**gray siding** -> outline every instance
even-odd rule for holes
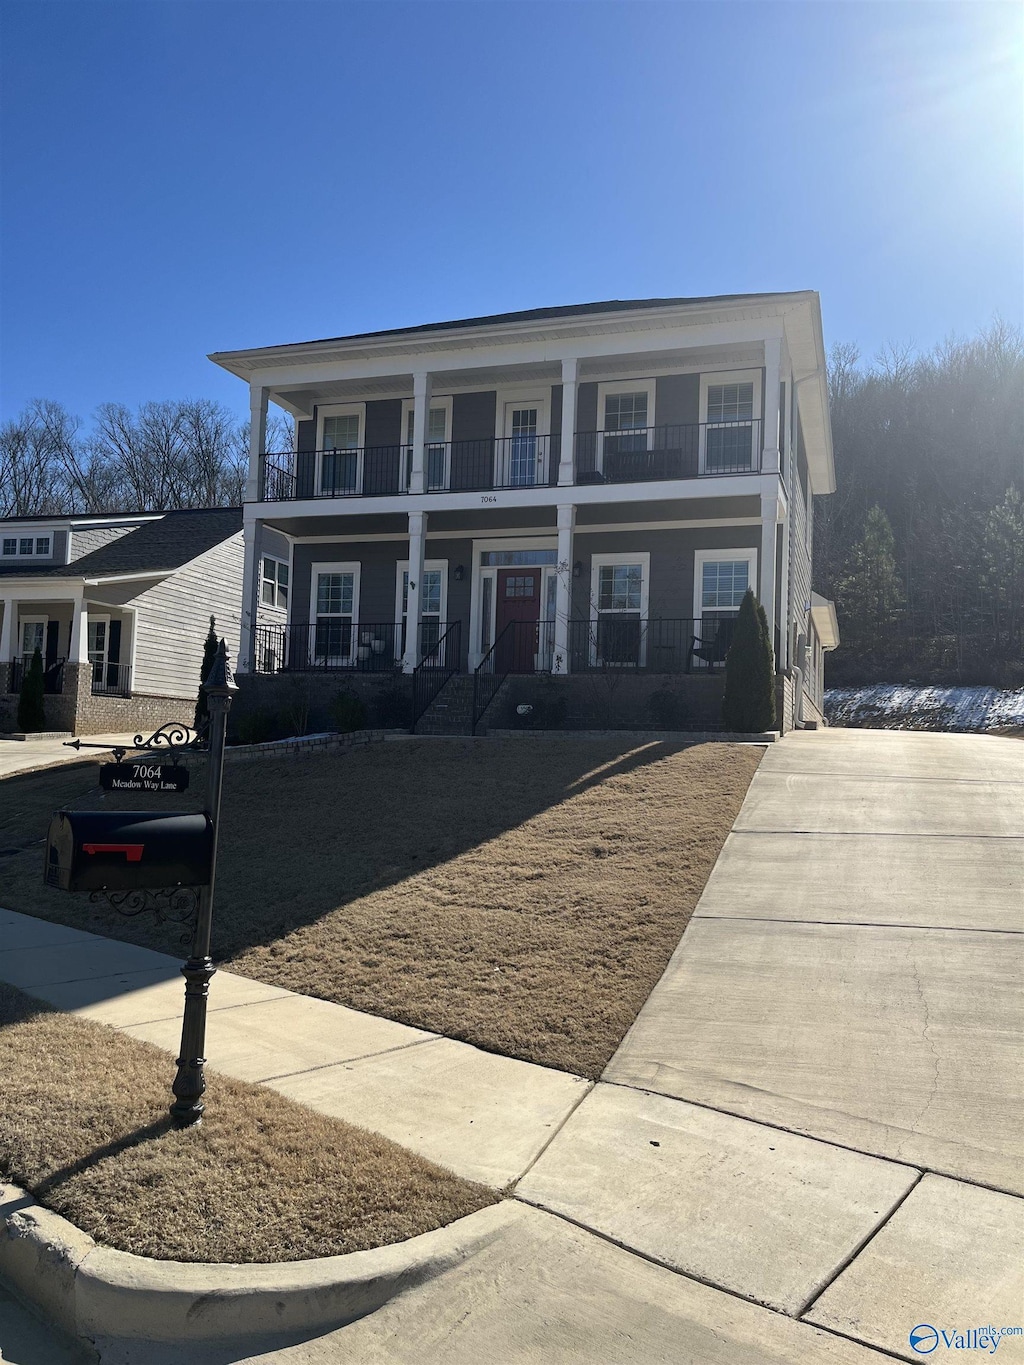
[[[140,594],[135,600],[137,630],[136,665],[132,688],[139,692],[171,697],[190,697],[196,692],[210,614],[215,616],[218,635],[225,637],[232,664],[238,659],[242,593],[243,547],[241,531]]]
[[[103,527],[91,527],[71,530],[70,549],[71,559],[67,562],[73,562],[102,547],[118,540],[138,529],[141,523],[137,522],[128,525]]]
[[[314,490],[315,468],[316,423],[315,419],[298,422],[296,433],[297,449],[295,470],[297,483],[297,496],[302,497],[312,496]]]
[[[659,425],[686,425],[699,423],[699,404],[700,376],[695,374],[660,376],[656,381],[655,406],[655,422]]]
[[[584,620],[592,615],[590,599],[592,558],[601,554],[640,551],[650,551],[649,616],[667,619],[688,619],[693,617],[694,582],[694,552],[699,549],[759,549],[759,528],[754,527],[630,531],[617,533],[605,532],[575,536],[573,558],[581,562],[581,575],[573,580],[573,616]]]

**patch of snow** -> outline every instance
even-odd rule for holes
[[[838,726],[877,726],[883,728],[923,729],[962,732],[982,732],[1004,727],[1024,727],[1024,689],[1002,691],[989,687],[928,687],[877,684],[871,686],[829,689],[824,696],[826,716],[830,724]]]

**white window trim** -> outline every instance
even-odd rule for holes
[[[403,656],[400,650],[401,640],[403,581],[404,576],[409,568],[409,560],[397,560],[396,567],[395,619],[395,640],[396,660],[400,663]],[[424,572],[441,571],[441,597],[439,622],[447,622],[448,592],[448,559],[424,559]]]
[[[27,657],[24,652],[24,625],[29,624],[43,624],[43,642],[40,650],[45,665],[46,641],[47,628],[49,619],[47,615],[23,615],[19,614],[18,618],[16,659],[23,660]]]
[[[45,533],[33,532],[29,534],[4,530],[0,535],[0,556],[6,560],[44,558],[52,558],[53,550],[53,538],[52,533]],[[18,548],[12,553],[4,553],[2,543],[3,539],[14,539]],[[22,539],[30,539],[33,547],[26,554],[20,550],[20,543]],[[37,546],[38,539],[47,541],[47,547],[45,551],[38,551]]]
[[[325,496],[323,488],[324,420],[331,417],[357,415],[359,420],[357,443],[357,465],[355,487],[353,494],[336,494],[332,496],[360,496],[363,488],[365,429],[365,402],[327,405],[318,408],[317,413],[316,468],[315,472],[314,495],[318,497]]]
[[[753,386],[752,416],[751,420],[753,425],[751,459],[751,468],[746,471],[738,471],[737,476],[758,472],[761,461],[761,451],[759,441],[762,418],[762,369],[747,369],[730,371],[702,372],[700,378],[699,411],[699,474],[704,475],[708,472],[706,466],[706,437],[708,418],[708,391],[711,386],[752,382]]]
[[[599,609],[599,572],[602,567],[640,563],[642,570],[640,609],[641,641],[639,667],[644,667],[646,662],[646,632],[641,628],[648,622],[650,574],[650,551],[636,551],[595,554],[591,561],[590,606],[587,619],[592,622],[599,620],[602,615],[630,615],[632,610],[607,610],[603,612]],[[596,628],[590,632],[590,662],[593,667],[598,661],[598,632]]]
[[[429,409],[443,409],[445,413],[443,483],[439,486],[427,484],[427,491],[432,492],[448,490],[451,483],[450,468],[453,415],[453,399],[451,395],[444,397],[431,397]],[[400,432],[401,460],[405,461],[404,467],[400,462],[399,477],[400,486],[406,477],[404,470],[408,465],[413,445],[407,440],[409,416],[414,411],[414,398],[403,399]],[[425,451],[429,448],[430,442],[425,440]],[[428,458],[425,453],[425,461],[429,469]]]
[[[353,598],[351,648],[349,656],[339,656],[351,664],[355,661],[358,636],[359,618],[361,565],[361,561],[325,561],[312,563],[310,567],[309,612],[311,637],[310,642],[310,662],[315,658],[315,636],[317,617],[318,577],[322,574],[353,573]]]
[[[470,612],[470,669],[477,667],[482,660],[484,651],[480,648],[482,620],[483,580],[490,577],[493,581],[489,630],[489,638],[493,647],[496,624],[498,566],[482,566],[482,553],[503,550],[544,551],[557,550],[557,536],[520,538],[511,537],[473,540]],[[557,566],[536,566],[552,574],[557,573]],[[542,579],[542,594],[546,593],[546,582]],[[547,598],[542,595],[542,607]]]
[[[758,580],[757,574],[758,552],[755,548],[739,548],[733,549],[698,550],[694,554],[693,617],[695,621],[703,621],[702,591],[703,587],[703,567],[705,563],[746,561],[748,565],[748,587],[754,590],[756,596]]]
[[[647,395],[647,426],[645,437],[648,450],[651,443],[651,430],[656,424],[655,402],[656,398],[656,378],[648,378],[640,380],[628,380],[600,382],[597,387],[597,411],[598,429],[596,459],[596,469],[603,473],[605,433],[605,401],[608,396],[631,394],[643,392]],[[607,433],[614,436],[621,433]]]
[[[551,397],[550,387],[532,385],[497,387],[496,392],[495,435],[495,452],[493,474],[494,487],[499,487],[501,476],[501,462],[504,443],[510,434],[506,432],[506,410],[509,404],[519,407],[536,407],[538,411],[538,426],[537,439],[540,447],[541,455],[536,482],[531,484],[518,485],[514,487],[547,487],[550,469]]]
[[[277,555],[266,553],[261,553],[260,557],[259,576],[260,580],[259,589],[259,605],[261,609],[287,612],[288,606],[287,602],[282,606],[278,599],[280,590],[279,577],[274,578],[274,600],[271,604],[263,600],[263,591],[264,585],[267,581],[264,575],[264,562],[270,559],[275,565],[285,567],[288,571],[288,584],[286,590],[290,599],[291,585],[291,571],[289,561],[282,559]]]

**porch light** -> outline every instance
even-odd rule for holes
[[[461,563],[455,566],[453,573],[454,580],[458,582],[463,582],[465,575],[465,567]]]
[[[580,560],[576,560],[573,565],[572,574],[574,578],[580,578],[582,575],[582,563]]]

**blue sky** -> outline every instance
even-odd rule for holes
[[[731,3],[476,0],[351,4],[336,0],[32,0],[3,0],[0,416],[12,417],[34,396],[55,398],[84,418],[101,402],[206,395],[247,411],[245,388],[205,360],[208,352],[530,307],[599,299],[818,288],[828,341],[853,340],[868,357],[890,339],[929,347],[950,333],[971,333],[998,315],[1020,324],[1024,292],[1021,7],[1002,3]]]

